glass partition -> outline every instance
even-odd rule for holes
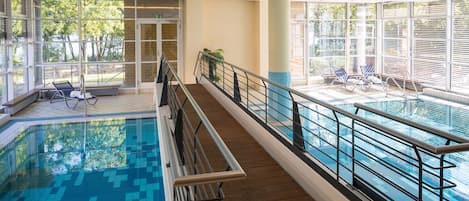
[[[371,4],[350,4],[349,25],[349,34],[350,38],[349,47],[350,47],[349,52],[350,55],[348,59],[348,71],[356,74],[360,72],[360,66],[369,65],[376,66],[376,50],[377,40],[376,9],[376,4],[369,3]]]
[[[306,79],[305,64],[305,57],[307,53],[305,47],[306,37],[305,39],[307,28],[307,2],[292,2],[292,6],[291,19],[292,19],[291,26],[291,39],[290,39],[292,47],[291,50],[291,74],[294,79],[298,80],[302,80]]]
[[[346,35],[347,21],[346,12],[347,8],[345,3],[320,3],[316,4],[310,4],[309,9],[310,20],[309,23],[309,44],[308,44],[310,60],[310,75],[315,76],[319,76],[325,74],[332,74],[337,68],[346,68]]]
[[[361,74],[359,67],[363,65],[374,65],[381,74],[417,81],[425,86],[468,94],[469,78],[469,62],[465,59],[469,57],[469,27],[467,21],[469,21],[469,0],[436,0],[432,1],[386,1],[374,3],[360,2],[355,1],[347,3],[332,1],[291,1],[291,65],[292,79],[297,80],[326,75],[333,75],[335,69],[344,68],[350,74]],[[302,71],[305,67],[310,71]]]
[[[469,23],[469,1],[465,0],[454,0],[453,4],[453,17],[452,21],[453,25],[452,32],[452,46],[451,77],[451,90],[462,93],[468,94],[469,86],[469,60],[466,58],[469,58]]]
[[[418,81],[425,82],[434,87],[445,89],[447,80],[448,78],[446,72],[448,67],[446,62],[447,56],[446,51],[447,47],[446,30],[447,25],[446,18],[446,1],[441,1],[414,3],[413,42],[412,40],[413,54],[413,68],[412,74],[415,80]]]

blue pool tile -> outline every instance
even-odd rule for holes
[[[131,193],[126,193],[126,195],[124,196],[126,196],[125,200],[127,201],[131,201],[140,200],[140,196],[139,194],[141,193],[137,192],[133,192]]]
[[[75,181],[74,185],[76,186],[80,186],[82,184],[85,173],[84,171],[80,171],[78,176]]]
[[[44,171],[44,176],[30,178],[27,184],[14,184],[18,186],[24,186],[20,189],[6,188],[0,189],[0,201],[6,200],[43,201],[79,201],[88,200],[93,201],[110,200],[114,201],[135,200],[164,200],[163,180],[161,176],[154,175],[161,175],[161,162],[158,145],[154,119],[144,119],[140,122],[147,130],[137,127],[136,120],[114,121],[103,121],[101,126],[108,126],[104,129],[100,129],[101,121],[94,121],[92,126],[88,126],[88,137],[85,150],[80,140],[84,139],[83,129],[85,128],[82,123],[76,124],[41,125],[41,129],[33,129],[44,134],[39,144],[27,146],[39,146],[40,153],[32,154],[24,163],[38,165],[25,165],[21,167],[32,167],[28,171],[35,172],[37,168]],[[9,152],[0,152],[0,161],[3,155]],[[36,134],[32,132],[24,136]],[[137,130],[144,131],[137,134]],[[41,184],[35,186],[31,184]]]

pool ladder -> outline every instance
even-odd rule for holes
[[[385,86],[384,88],[386,96],[387,97],[389,93],[388,86],[389,88],[389,82],[390,80],[398,87],[401,92],[402,90],[402,96],[406,99],[407,99],[412,95],[409,93],[407,93],[407,89],[406,85],[408,80],[410,80],[411,83],[414,91],[415,91],[415,98],[419,99],[419,92],[417,87],[415,83],[415,80],[410,78],[409,74],[407,72],[401,77],[403,77],[402,82],[402,86],[397,82],[396,77],[390,76],[387,77],[385,81]]]

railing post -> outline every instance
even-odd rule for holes
[[[418,199],[419,201],[423,200],[423,164],[422,159],[420,155],[419,151],[416,145],[413,145],[413,148],[417,158],[418,164]]]
[[[291,97],[292,98],[293,108],[293,113],[292,111],[293,117],[293,145],[302,152],[305,152],[304,136],[303,136],[301,120],[298,105],[298,103]],[[291,93],[290,94],[292,97]]]
[[[157,83],[161,83],[163,80],[163,69],[164,63],[163,65],[164,61],[164,56],[161,56],[159,71],[158,72]]]
[[[265,100],[264,106],[265,104],[265,122],[267,125],[268,121],[268,90],[266,84],[264,80],[262,80],[262,81],[264,88],[264,100],[265,98],[264,102]]]
[[[210,81],[214,81],[215,80],[214,69],[215,67],[216,69],[216,64],[214,59],[210,58],[208,58],[209,75],[209,77]]]
[[[352,165],[351,170],[352,168],[352,185],[355,186],[355,119],[352,119],[352,143],[351,141],[352,147]],[[355,115],[358,115],[359,109],[360,108],[356,108],[355,113]]]
[[[340,156],[340,126],[339,119],[338,119],[336,111],[333,111],[333,114],[336,120],[336,137],[337,135],[336,144],[336,171],[337,175],[336,176],[336,180],[339,181],[340,179]]]
[[[158,106],[162,107],[160,106],[168,105],[168,78],[166,74],[164,77],[162,93],[160,103],[160,105]]]
[[[224,92],[225,90],[225,66],[223,62],[222,64],[222,86]]]
[[[177,147],[181,161],[181,165],[185,165],[184,151],[183,134],[183,110],[179,108],[177,114],[176,119],[174,135]]]
[[[233,71],[233,99],[236,103],[240,103],[241,101],[241,97],[240,93],[239,84],[238,80],[237,73]]]
[[[246,107],[249,111],[249,79],[247,73],[248,72],[244,72],[246,79]]]
[[[443,169],[444,163],[444,158],[446,155],[447,154],[442,154],[440,157],[440,168],[439,177],[440,175],[439,182],[440,186],[439,193],[439,200],[442,201],[444,200],[444,188],[443,190],[444,182],[444,167]],[[449,145],[451,141],[449,140],[447,140],[445,144],[445,145]]]

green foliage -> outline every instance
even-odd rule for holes
[[[204,61],[205,59],[207,63],[208,61],[209,68],[212,68],[214,73],[213,77],[213,81],[217,82],[220,81],[220,77],[217,74],[217,70],[216,72],[217,66],[217,65],[223,62],[224,58],[223,53],[224,53],[223,49],[217,49],[214,51],[212,51],[206,48],[204,48],[203,51],[208,54],[216,58],[217,59],[214,59],[210,57],[204,57]]]
[[[52,47],[52,49],[46,49],[51,46],[44,48],[44,53],[46,61],[50,62],[67,61],[78,61],[77,42],[79,37],[78,33],[81,31],[81,37],[83,42],[79,43],[82,48],[79,48],[85,60],[99,61],[104,60],[109,61],[122,59],[122,48],[111,41],[123,41],[124,35],[124,21],[122,20],[124,15],[124,0],[114,1],[107,1],[85,0],[81,0],[81,13],[78,13],[78,0],[41,0],[41,26],[44,41],[53,41],[62,43],[62,47]],[[78,18],[81,17],[81,27],[78,26]]]

